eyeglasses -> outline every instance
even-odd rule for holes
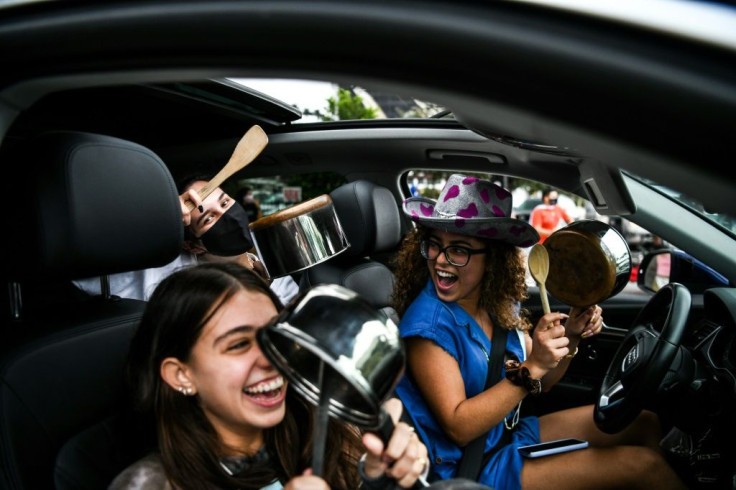
[[[471,254],[472,255],[488,252],[486,248],[477,250],[457,245],[449,245],[443,248],[435,241],[425,239],[420,241],[420,252],[425,259],[433,261],[436,260],[440,253],[444,252],[446,258],[449,263],[458,267],[464,267],[469,262]]]

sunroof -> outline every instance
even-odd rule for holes
[[[439,115],[446,116],[450,113],[442,106],[407,96],[351,85],[342,85],[328,81],[292,79],[235,78],[229,80],[284,102],[299,111],[303,117],[294,123],[311,123],[323,121],[366,119],[415,118],[430,118]]]
[[[277,124],[290,123],[300,119],[302,115],[300,111],[291,105],[266,94],[228,79],[219,79],[217,80],[205,80],[197,82],[182,82],[167,84],[158,84],[153,86],[161,90],[165,90],[222,108],[230,111]]]

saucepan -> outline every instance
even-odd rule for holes
[[[569,305],[585,308],[600,302],[619,293],[629,281],[631,270],[631,255],[629,247],[625,239],[614,227],[597,220],[578,220],[552,233],[543,243],[549,255],[549,270],[546,282],[546,288],[553,297]]]
[[[249,224],[254,244],[270,278],[282,277],[302,270],[324,261],[348,249],[349,244],[329,195],[325,194],[259,219]]]
[[[324,441],[328,417],[340,419],[376,433],[386,442],[393,431],[393,422],[382,406],[397,384],[405,369],[405,350],[395,323],[352,290],[335,284],[321,284],[311,288],[290,303],[273,321],[258,331],[257,340],[263,353],[289,381],[289,389],[294,389],[315,407],[315,434],[313,471],[320,476]]]

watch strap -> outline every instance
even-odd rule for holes
[[[506,372],[506,378],[514,384],[525,388],[531,395],[539,395],[541,392],[541,380],[539,379],[532,378],[530,372],[527,367],[522,365],[518,360],[507,360],[504,365]]]

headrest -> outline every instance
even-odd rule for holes
[[[6,164],[14,174],[7,184],[21,190],[21,201],[16,202],[21,214],[14,219],[13,239],[9,245],[13,259],[7,261],[10,279],[20,280],[42,272],[50,277],[81,278],[159,266],[168,263],[180,253],[183,240],[183,230],[179,200],[171,174],[160,158],[150,150],[138,144],[109,136],[69,131],[55,131],[39,135],[12,148],[10,162]]]
[[[350,243],[350,248],[342,254],[349,256],[365,256],[393,249],[401,241],[401,218],[398,205],[390,190],[365,180],[358,180],[341,186],[333,190],[330,194],[340,221]]]

